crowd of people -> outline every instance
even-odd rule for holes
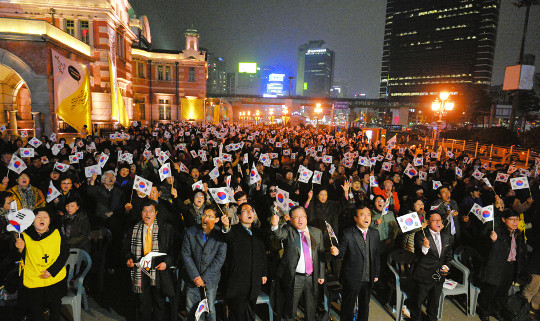
[[[199,125],[187,123],[157,124],[151,127],[135,123],[131,128],[102,136],[82,135],[70,142],[55,135],[32,138],[3,134],[0,144],[0,280],[8,293],[18,291],[18,303],[32,320],[41,320],[45,308],[50,310],[50,320],[60,320],[61,297],[67,293],[65,264],[71,248],[80,248],[92,254],[91,232],[110,233],[112,239],[106,255],[107,273],[129,273],[139,320],[164,320],[171,317],[166,307],[167,298],[194,320],[202,299],[208,299],[202,319],[217,320],[216,299],[225,301],[228,320],[254,320],[256,299],[263,292],[273,294],[272,305],[278,319],[295,320],[301,304],[306,321],[321,318],[322,292],[328,280],[339,281],[341,296],[340,320],[368,320],[371,293],[384,291],[393,279],[386,260],[397,249],[414,253],[413,285],[406,302],[412,320],[421,320],[424,301],[428,320],[436,320],[443,283],[454,274],[451,262],[457,249],[476,253],[481,263],[471,274],[481,289],[477,311],[482,320],[503,320],[510,287],[519,286],[528,303],[538,302],[540,283],[539,237],[540,161],[532,162],[529,168],[519,168],[512,164],[491,164],[460,151],[401,145],[392,139],[386,144],[369,140],[359,130],[327,131],[314,128],[254,125]],[[36,220],[22,233],[7,231],[9,213],[23,209],[33,210]],[[414,212],[420,223],[411,231],[401,218]],[[139,263],[151,253],[159,253],[145,267]],[[517,187],[513,181],[517,177],[524,178]]]

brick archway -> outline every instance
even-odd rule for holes
[[[43,115],[43,121],[40,116],[34,118],[34,127],[36,131],[36,135],[41,135],[43,132],[48,135],[56,129],[53,126],[53,114],[50,107],[49,101],[49,92],[48,75],[36,74],[29,65],[16,55],[4,49],[0,48],[0,64],[12,70],[20,76],[25,83],[30,92],[31,104],[31,112],[40,112],[36,115]]]

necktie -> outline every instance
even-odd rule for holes
[[[367,237],[367,232],[361,231],[364,241],[366,241]]]
[[[454,220],[452,216],[451,219],[451,235],[455,235],[456,234],[456,230]]]
[[[145,256],[152,251],[152,231],[150,226],[148,229],[147,227],[147,232],[145,236],[144,243],[144,254]]]
[[[306,274],[311,275],[313,271],[313,266],[309,248],[309,245],[306,237],[304,233],[304,231],[301,232],[302,246],[304,256],[305,266],[305,270]]]
[[[441,255],[441,246],[440,235],[441,234],[437,233],[435,235],[435,240],[436,246],[439,256]]]

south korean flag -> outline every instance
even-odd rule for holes
[[[56,188],[53,184],[52,180],[51,180],[49,185],[46,198],[46,202],[48,203],[60,196],[61,194]]]
[[[134,180],[133,189],[145,194],[145,195],[149,196],[152,186],[152,182],[141,177],[137,175],[136,175]]]

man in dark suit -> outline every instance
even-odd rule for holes
[[[411,320],[421,320],[421,309],[423,302],[427,299],[427,316],[430,321],[437,321],[437,316],[439,305],[439,301],[446,275],[448,274],[450,263],[452,259],[451,237],[450,233],[440,233],[443,228],[443,223],[439,212],[433,212],[426,215],[428,222],[428,227],[415,234],[414,243],[415,253],[417,260],[413,273],[413,279],[416,285],[415,291],[411,297],[411,303],[408,304],[411,312]]]
[[[239,206],[237,212],[239,219],[239,223],[230,227],[228,216],[224,215],[221,217],[224,227],[223,236],[227,244],[227,284],[225,292],[226,301],[229,308],[229,321],[246,321],[255,320],[255,307],[257,298],[261,291],[262,285],[266,283],[267,279],[267,265],[265,253],[265,247],[264,234],[252,225],[256,215],[250,203],[244,203]]]
[[[357,320],[363,320],[367,321],[369,317],[369,305],[371,289],[374,283],[378,281],[380,270],[380,248],[379,233],[377,229],[370,227],[371,221],[371,210],[364,205],[360,205],[357,209],[354,218],[356,225],[345,229],[338,248],[334,246],[331,249],[331,253],[339,258],[343,258],[343,262],[340,274],[340,282],[343,288],[342,293],[342,304],[340,316],[341,320],[346,321],[353,320],[356,301],[358,304],[358,316]]]
[[[318,285],[324,283],[325,265],[322,259],[324,252],[324,245],[322,231],[316,228],[307,226],[307,215],[305,209],[299,205],[290,210],[290,223],[279,226],[279,217],[275,214],[271,220],[273,235],[279,240],[284,242],[284,252],[278,267],[278,274],[281,278],[281,284],[286,295],[285,301],[286,305],[285,312],[285,316],[286,320],[295,320],[300,297],[304,294],[305,302],[305,320],[314,320],[316,309],[318,293]]]
[[[202,224],[190,227],[185,234],[182,246],[182,257],[186,273],[186,310],[188,314],[188,320],[194,320],[195,309],[203,297],[206,296],[208,302],[209,312],[205,319],[208,321],[216,321],[216,315],[214,305],[219,281],[221,275],[220,271],[225,259],[227,246],[219,230],[214,229],[215,224],[219,221],[219,217],[216,217],[216,209],[212,207],[207,207],[202,216]]]
[[[170,268],[175,261],[175,245],[172,226],[156,219],[157,211],[155,202],[151,200],[146,200],[142,207],[142,220],[134,226],[128,247],[129,248],[126,260],[126,265],[131,268],[131,277],[133,290],[138,296],[138,312],[142,321],[161,320],[165,320],[165,308],[166,296],[170,297],[174,296],[174,291],[173,280]],[[145,274],[134,264],[151,252],[167,253],[165,257],[156,257],[163,261],[153,268],[148,269]]]

